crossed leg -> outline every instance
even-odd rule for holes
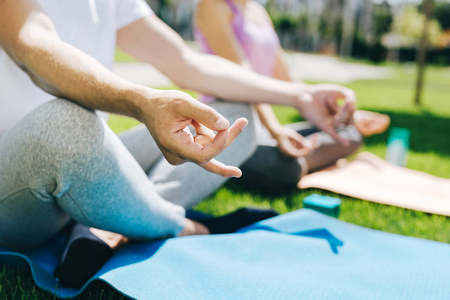
[[[185,221],[185,209],[164,199],[156,192],[154,185],[130,153],[104,122],[93,112],[66,100],[57,99],[40,106],[1,138],[0,145],[0,245],[12,248],[31,248],[43,242],[55,234],[72,218],[85,225],[123,234],[131,238],[142,239],[150,239],[177,235],[183,228]]]

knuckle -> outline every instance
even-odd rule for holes
[[[196,163],[199,165],[204,165],[208,163],[208,162],[212,159],[208,157],[204,154],[200,155],[196,160]]]
[[[199,157],[193,157],[189,160],[192,162],[198,165],[203,165],[204,163],[203,159]]]
[[[186,160],[176,156],[170,155],[164,155],[165,159],[172,165],[180,165],[187,161]]]
[[[210,160],[206,159],[202,159],[199,161],[199,165],[203,165],[207,164]]]

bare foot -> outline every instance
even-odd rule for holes
[[[128,238],[127,238],[120,234],[102,230],[95,228],[90,227],[89,230],[90,232],[99,238],[108,245],[111,249],[116,250],[118,249],[129,241]]]
[[[386,131],[390,123],[390,119],[387,115],[369,111],[359,110],[354,112],[355,125],[362,135],[366,137],[376,134],[380,134]]]
[[[207,227],[200,223],[189,219],[186,219],[185,225],[184,229],[180,232],[178,236],[182,236],[197,235],[205,235],[210,234],[210,233]]]

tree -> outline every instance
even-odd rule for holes
[[[422,34],[419,45],[417,55],[417,67],[418,67],[416,87],[415,104],[420,106],[421,102],[421,97],[422,93],[424,76],[426,60],[427,51],[429,39],[429,32],[428,27],[430,18],[431,18],[433,7],[433,0],[423,0],[423,12],[424,16],[422,26]]]
[[[438,22],[444,31],[445,30],[450,29],[450,3],[448,2],[437,2],[434,6],[434,17]]]
[[[382,36],[390,31],[392,26],[393,18],[391,7],[386,3],[382,3],[384,4],[377,5],[375,6],[374,11],[374,20],[373,31],[375,43],[380,43],[381,41]]]
[[[428,9],[426,5],[423,5],[423,13],[420,13],[416,7],[412,6],[408,6],[399,14],[395,17],[392,26],[392,31],[400,36],[402,45],[411,47],[417,44],[424,34],[424,26],[429,29],[425,32],[427,33],[427,41],[433,44],[436,42],[441,32],[441,27],[436,19],[431,20],[431,15],[427,16],[425,14],[426,10]],[[425,4],[428,0],[424,0]]]
[[[342,14],[339,20],[339,24],[340,30],[338,38],[340,39],[340,48],[339,52],[341,56],[347,56],[347,57],[351,56],[352,50],[353,42],[355,27],[355,15],[351,8],[350,0],[344,0],[342,4]]]

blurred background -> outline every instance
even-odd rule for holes
[[[382,134],[366,138],[360,150],[370,152],[381,158],[386,158],[394,128],[406,129],[409,133],[405,159],[407,168],[450,179],[450,0],[258,0],[267,8],[275,26],[283,47],[287,50],[285,58],[293,79],[305,80],[310,83],[333,82],[341,84],[354,90],[358,99],[358,108],[387,114],[391,120],[391,128]],[[358,199],[339,195],[342,201],[340,219],[345,221],[375,229],[450,243],[450,217],[429,214],[417,211],[373,203]],[[230,182],[195,208],[214,215],[221,215],[243,206],[271,207],[283,213],[303,207],[302,199],[314,192],[335,197],[334,193],[314,189],[292,190],[261,190],[250,188],[238,180]],[[197,0],[147,0],[157,15],[173,28],[193,47],[197,47],[193,40],[193,14]],[[176,88],[169,79],[147,64],[139,63],[117,49],[114,71],[127,79],[156,88],[171,89]],[[274,110],[281,123],[285,124],[303,120],[298,111],[290,107],[273,106]],[[138,124],[136,120],[112,115],[109,124],[115,132],[120,132]],[[199,96],[194,91],[186,91],[195,97]]]
[[[423,32],[425,13],[424,1],[418,0],[259,0],[268,10],[285,49],[313,53],[317,53],[368,60],[376,63],[385,61],[402,62],[416,61],[417,46]],[[450,65],[450,0],[434,0],[428,27],[429,52],[427,62],[438,65]],[[188,40],[192,40],[192,16],[197,0],[146,0],[158,15],[184,38]]]
[[[410,132],[406,162],[407,168],[450,179],[450,0],[258,0],[269,12],[283,46],[287,51],[286,58],[293,78],[305,80],[310,83],[325,82],[338,82],[356,91],[359,108],[386,114],[391,118],[391,126],[406,129]],[[370,228],[399,234],[450,243],[450,217],[379,204],[315,189],[270,191],[253,189],[236,180],[231,181],[195,208],[213,215],[223,215],[245,206],[273,208],[282,213],[302,208],[304,198],[314,193],[340,198],[342,202],[339,219]],[[193,13],[198,0],[146,0],[158,16],[181,35],[193,48]],[[141,63],[117,49],[115,60],[114,72],[132,81],[155,88],[168,89],[176,88],[170,80],[150,65]],[[53,299],[53,295],[37,291],[29,271],[10,269],[0,263],[0,299]],[[391,130],[381,134],[366,138],[361,151],[368,151],[382,158],[386,157]],[[112,114],[108,123],[116,133],[140,124],[136,120]],[[273,107],[281,123],[291,123],[301,120],[299,113],[290,107]],[[93,299],[124,299],[121,295],[108,287],[92,285]],[[196,98],[197,93],[186,91]]]
[[[412,132],[407,167],[450,179],[450,0],[257,0],[268,10],[286,53],[286,60],[293,78],[305,80],[310,83],[331,82],[342,84],[356,91],[359,108],[389,114],[392,127],[407,128]],[[158,16],[181,35],[192,47],[196,47],[193,38],[193,16],[198,0],[146,0]],[[174,88],[173,83],[149,65],[139,64],[118,50],[114,71],[124,77],[142,84],[160,88]],[[373,152],[384,159],[388,132],[384,134],[367,139],[362,150]],[[302,120],[297,111],[284,107],[273,107],[281,122],[288,123]],[[119,130],[123,128],[112,123],[113,129]]]
[[[406,167],[441,177],[450,178],[450,0],[257,0],[266,7],[273,21],[283,47],[287,52],[285,57],[292,77],[312,83],[331,82],[342,84],[354,90],[358,99],[358,108],[384,113],[390,116],[392,127],[407,128],[411,133]],[[197,47],[193,40],[193,16],[198,0],[146,0],[158,16],[181,35],[193,48]],[[120,75],[133,81],[156,88],[175,88],[170,80],[149,65],[141,64],[117,49],[114,71]],[[390,130],[383,134],[367,138],[361,151],[369,151],[385,159],[387,142]],[[301,116],[294,109],[287,107],[273,107],[281,123],[291,123],[301,120]],[[109,125],[117,132],[138,124],[133,120],[117,120],[113,117]],[[191,91],[186,91],[196,98],[197,94]]]

